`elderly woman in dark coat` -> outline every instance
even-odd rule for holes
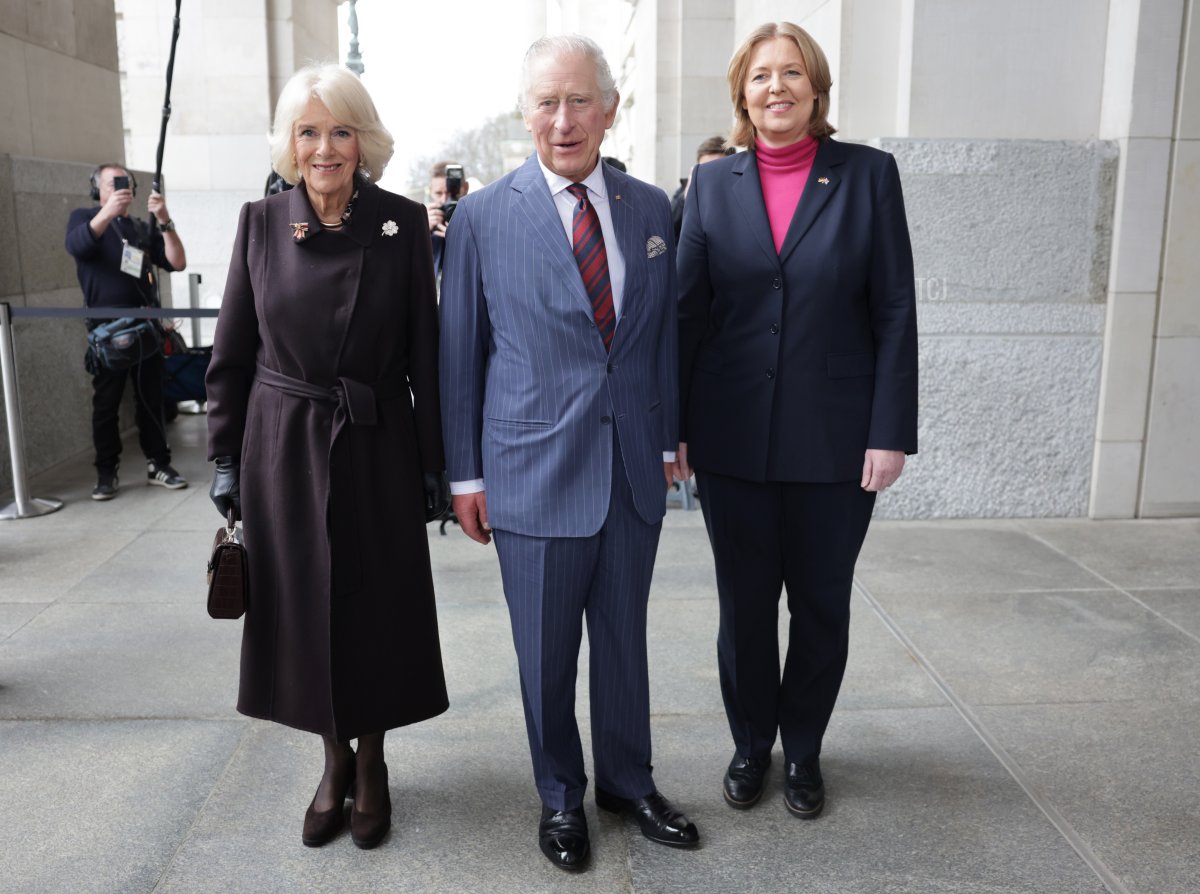
[[[447,708],[425,527],[426,516],[442,512],[447,503],[438,395],[436,301],[425,208],[372,185],[392,155],[393,142],[360,80],[340,66],[301,69],[282,90],[271,138],[274,168],[297,188],[243,206],[207,378],[210,458],[218,464],[211,494],[222,514],[231,505],[243,516],[252,579],[242,649],[238,711],[321,735],[325,751],[324,774],[304,820],[303,842],[314,847],[331,840],[344,826],[344,798],[354,799],[350,828],[354,842],[364,848],[378,845],[390,825],[391,810],[383,748],[385,731],[435,716]]]

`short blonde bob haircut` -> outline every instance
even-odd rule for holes
[[[302,179],[294,149],[294,128],[310,99],[315,98],[323,103],[337,122],[356,131],[359,152],[358,172],[375,182],[381,177],[394,152],[394,140],[382,123],[371,97],[358,77],[344,67],[332,63],[306,66],[295,73],[282,89],[276,108],[273,125],[269,138],[271,162],[274,170],[290,184],[295,185]]]
[[[829,96],[832,80],[827,60],[820,46],[805,30],[790,22],[762,24],[750,34],[734,54],[730,62],[727,74],[734,115],[734,122],[727,145],[735,147],[753,147],[756,132],[745,106],[744,88],[754,50],[762,42],[779,37],[789,38],[795,42],[798,48],[815,95],[813,114],[807,130],[808,134],[822,141],[837,131],[828,121]]]

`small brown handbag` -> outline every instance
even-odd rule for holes
[[[238,538],[235,515],[232,508],[228,510],[227,525],[219,528],[216,534],[208,567],[208,592],[207,609],[210,616],[215,619],[238,619],[245,613],[249,600],[249,578],[246,549]]]

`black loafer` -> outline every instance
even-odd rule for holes
[[[548,860],[557,867],[571,872],[583,870],[590,853],[590,842],[585,814],[582,807],[559,812],[543,805],[539,829],[539,847]]]
[[[785,804],[792,814],[803,819],[814,819],[820,814],[825,804],[825,790],[817,757],[813,758],[803,764],[789,762],[786,767],[784,791]]]
[[[644,836],[654,842],[674,847],[686,848],[695,846],[699,841],[698,831],[693,823],[680,811],[676,809],[657,790],[642,798],[630,799],[622,798],[597,787],[595,793],[597,805],[602,809],[617,813],[633,813]]]
[[[766,772],[771,762],[770,754],[763,758],[743,757],[735,753],[729,765],[723,781],[723,793],[726,802],[735,809],[747,809],[755,805],[763,794]]]

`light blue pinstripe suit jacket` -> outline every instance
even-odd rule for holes
[[[675,254],[668,201],[663,191],[604,165],[614,228],[626,266],[622,310],[609,354],[605,350],[573,254],[535,154],[521,168],[459,202],[448,233],[441,301],[440,379],[449,480],[485,479],[489,523],[493,528],[539,537],[587,537],[599,531],[608,511],[613,469],[613,422],[638,512],[650,524],[664,517],[663,451],[677,449],[677,346]],[[668,250],[649,258],[648,241],[657,235]]]

